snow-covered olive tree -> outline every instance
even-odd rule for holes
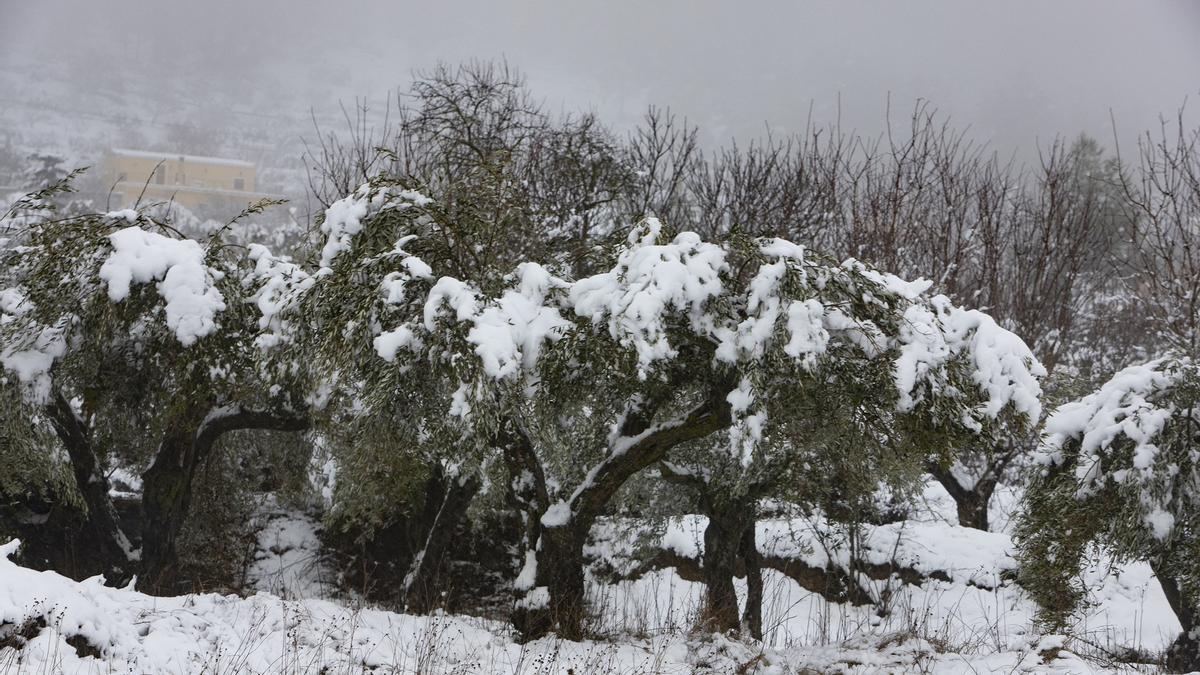
[[[746,282],[729,281],[733,313],[720,319],[737,329],[735,337],[719,339],[716,360],[726,359],[739,373],[738,387],[727,396],[738,417],[727,434],[685,446],[659,467],[664,479],[693,488],[708,518],[702,566],[707,588],[705,620],[721,631],[739,627],[732,580],[735,558],[742,556],[751,575],[757,575],[754,530],[758,499],[773,495],[823,512],[836,519],[862,519],[881,484],[898,490],[912,487],[927,464],[954,461],[953,449],[974,440],[989,440],[1008,427],[1027,427],[1040,416],[1040,366],[1021,340],[981,312],[956,307],[943,296],[926,297],[927,282],[909,283],[851,260],[840,264],[781,240],[760,240],[756,247],[738,257],[746,271]],[[754,590],[762,585],[753,578],[743,623],[753,634],[761,624],[761,611]]]
[[[325,215],[323,255],[293,307],[296,318],[333,312],[319,332],[327,354],[343,368],[366,367],[354,377],[360,400],[374,408],[404,401],[395,409],[418,443],[433,437],[441,460],[476,468],[498,460],[508,469],[507,499],[524,521],[523,567],[516,580],[518,628],[529,637],[553,630],[571,638],[582,635],[584,611],[583,549],[592,525],[628,479],[688,444],[720,437],[719,447],[741,467],[772,463],[793,450],[787,431],[794,401],[807,400],[806,415],[816,415],[822,403],[844,405],[853,422],[892,453],[898,426],[946,435],[985,433],[1006,413],[1032,420],[1038,416],[1038,364],[1021,341],[980,313],[956,308],[944,298],[924,298],[925,284],[909,284],[852,261],[840,265],[784,240],[708,243],[689,231],[671,236],[656,219],[647,219],[608,252],[607,271],[572,280],[534,262],[521,262],[499,293],[489,294],[470,282],[438,272],[446,255],[436,202],[400,186],[377,182],[332,205]],[[927,456],[930,447],[911,442],[913,455]]]
[[[446,344],[453,336],[423,329],[425,295],[436,281],[432,265],[452,271],[469,262],[459,258],[462,244],[457,234],[442,227],[447,211],[435,209],[430,199],[389,179],[378,179],[330,205],[319,219],[322,239],[307,265],[277,257],[263,247],[252,247],[257,277],[256,300],[269,352],[302,359],[326,395],[320,420],[331,429],[331,448],[338,471],[331,516],[368,533],[397,508],[380,500],[394,499],[412,487],[410,478],[424,473],[443,477],[443,500],[431,522],[417,524],[425,535],[408,570],[400,596],[411,612],[433,608],[436,566],[483,480],[484,458],[480,440],[447,415],[459,387],[460,343]],[[407,358],[418,345],[424,350],[424,358]],[[395,323],[402,328],[384,333],[383,326]],[[405,333],[403,325],[419,325],[417,332]]]
[[[144,589],[170,589],[176,563],[176,538],[189,510],[192,480],[222,434],[239,429],[299,430],[307,426],[300,386],[304,372],[292,364],[262,358],[256,342],[260,321],[248,299],[247,286],[253,271],[240,247],[225,246],[221,231],[201,242],[181,236],[172,226],[132,210],[65,217],[49,211],[13,223],[11,236],[20,243],[0,250],[0,355],[6,380],[20,385],[26,400],[53,429],[71,466],[95,542],[94,572],[137,574]],[[126,537],[109,498],[107,470],[118,463],[140,474],[143,486],[140,534]],[[129,543],[140,538],[140,550]]]
[[[1188,670],[1200,667],[1200,536],[1200,435],[1200,368],[1188,357],[1167,357],[1121,370],[1092,394],[1060,406],[1047,420],[1037,459],[1040,470],[1031,483],[1017,535],[1022,555],[1021,582],[1041,604],[1046,623],[1061,626],[1087,599],[1079,572],[1094,544],[1119,561],[1143,560],[1150,564],[1184,630],[1169,654],[1172,665]]]

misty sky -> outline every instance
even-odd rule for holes
[[[483,2],[318,2],[311,0],[205,0],[146,2],[131,0],[0,0],[0,63],[53,63],[85,77],[108,70],[146,82],[167,81],[201,99],[212,93],[243,97],[267,113],[303,117],[310,106],[323,110],[359,95],[382,101],[388,90],[406,83],[415,69],[472,58],[504,58],[525,72],[537,93],[553,108],[592,108],[617,127],[629,126],[650,103],[669,106],[702,125],[708,141],[759,135],[767,125],[780,132],[802,129],[810,113],[819,125],[840,117],[844,126],[875,133],[882,129],[889,94],[897,124],[920,96],[1000,150],[1031,147],[1056,135],[1088,131],[1110,144],[1109,110],[1116,117],[1122,138],[1153,125],[1190,98],[1189,120],[1200,116],[1200,3],[1083,1],[973,2],[648,2],[644,0]]]

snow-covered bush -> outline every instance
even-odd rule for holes
[[[1093,393],[1059,407],[1047,420],[1037,460],[1040,470],[1032,482],[1018,534],[1022,547],[1022,582],[1042,604],[1045,621],[1059,626],[1087,600],[1078,574],[1094,544],[1120,561],[1145,560],[1151,565],[1184,629],[1173,658],[1193,669],[1200,663],[1197,637],[1200,594],[1200,449],[1197,445],[1197,408],[1200,404],[1200,368],[1188,357],[1167,357],[1121,370]]]
[[[65,215],[51,209],[19,215],[5,224],[20,244],[0,249],[0,358],[6,378],[19,384],[28,403],[50,422],[70,463],[87,512],[87,528],[98,542],[93,572],[142,573],[141,581],[148,589],[170,581],[175,565],[177,535],[187,514],[192,479],[214,443],[226,431],[242,428],[299,428],[306,423],[295,413],[303,407],[302,371],[290,363],[264,358],[257,346],[258,316],[245,296],[254,269],[240,249],[227,246],[220,233],[201,241],[182,236],[171,225],[131,209],[103,214]],[[141,551],[135,550],[118,521],[108,491],[107,469],[119,465],[131,467],[143,477]]]

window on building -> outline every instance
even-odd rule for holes
[[[245,189],[245,183],[243,178],[235,178],[233,182],[233,186],[235,190],[239,190],[240,191]]]

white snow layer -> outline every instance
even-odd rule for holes
[[[1175,385],[1175,374],[1162,369],[1163,361],[1158,360],[1145,364],[1130,366],[1117,373],[1097,391],[1080,399],[1060,406],[1045,422],[1045,437],[1041,449],[1043,462],[1058,463],[1062,461],[1062,447],[1071,438],[1081,439],[1081,456],[1087,457],[1107,448],[1119,436],[1124,435],[1134,442],[1134,466],[1140,468],[1149,467],[1157,450],[1153,445],[1154,438],[1161,430],[1171,411],[1152,402],[1151,397]]]
[[[1077,496],[1083,498],[1095,493],[1109,481],[1131,487],[1139,497],[1143,523],[1154,538],[1164,541],[1171,537],[1175,524],[1175,510],[1186,508],[1187,490],[1183,499],[1174,498],[1172,490],[1162,487],[1176,481],[1196,480],[1180,467],[1181,460],[1164,453],[1158,444],[1165,425],[1178,411],[1166,396],[1190,370],[1191,362],[1186,359],[1164,358],[1122,369],[1092,394],[1060,406],[1046,421],[1044,435],[1036,460],[1045,466],[1064,463],[1065,444],[1072,440],[1080,442],[1074,476],[1078,482]],[[1114,445],[1123,438],[1133,446],[1127,456],[1124,444]],[[1118,468],[1105,470],[1106,463]]]
[[[164,301],[167,324],[182,345],[189,346],[215,330],[217,314],[225,309],[225,300],[213,284],[223,275],[205,264],[205,249],[196,241],[188,239],[175,239],[143,230],[137,226],[130,226],[108,235],[113,251],[99,269],[99,278],[107,283],[109,299],[118,303],[128,297],[133,283],[143,284],[157,281],[157,291]]]
[[[6,371],[14,374],[27,389],[31,399],[37,402],[43,402],[49,399],[51,390],[50,370],[56,360],[66,354],[67,344],[62,331],[57,327],[30,326],[23,340],[15,340],[0,350],[0,365]],[[27,299],[18,289],[0,289],[0,327],[4,327],[32,309]]]
[[[327,238],[321,254],[320,266],[323,270],[331,267],[338,255],[351,248],[353,237],[363,229],[363,220],[386,209],[392,208],[401,209],[428,204],[432,200],[414,191],[393,189],[376,189],[369,185],[363,185],[352,194],[333,203],[325,212],[321,230]]]
[[[962,571],[950,581],[928,580],[919,587],[893,583],[889,616],[877,617],[874,608],[830,603],[770,569],[764,576],[765,641],[692,634],[704,588],[665,569],[611,585],[588,580],[599,623],[594,628],[612,641],[569,642],[550,638],[519,645],[505,622],[461,616],[413,616],[346,606],[322,599],[287,600],[265,592],[245,598],[209,594],[159,598],[101,585],[98,579],[75,582],[52,572],[35,572],[10,562],[17,543],[0,546],[0,639],[24,632],[0,648],[0,666],[20,672],[316,673],[373,670],[406,673],[683,673],[926,672],[1107,672],[1095,661],[1085,661],[1070,652],[1042,655],[1050,644],[1079,649],[1087,645],[1037,634],[1032,627],[1033,604],[1013,585],[991,591],[967,585],[966,580],[1010,565],[1007,536],[927,523],[910,531],[912,543],[899,549],[906,560]],[[1094,644],[1162,649],[1180,630],[1147,566],[1133,565],[1101,579],[1097,569],[1089,577],[1098,605],[1072,630]],[[675,520],[662,539],[680,554],[697,555],[703,518]],[[769,521],[759,526],[765,551],[782,552],[800,524]],[[308,536],[283,523],[264,537],[303,548]],[[633,545],[627,538],[605,539],[602,526],[598,542],[610,556]],[[891,546],[882,531],[872,550]],[[741,603],[745,601],[745,582],[735,581]]]
[[[256,514],[258,541],[254,560],[247,571],[247,583],[252,589],[271,593],[287,599],[320,598],[331,596],[333,589],[331,582],[334,576],[323,564],[319,534],[321,525],[313,518],[302,512],[281,508],[272,495],[266,495]]]

